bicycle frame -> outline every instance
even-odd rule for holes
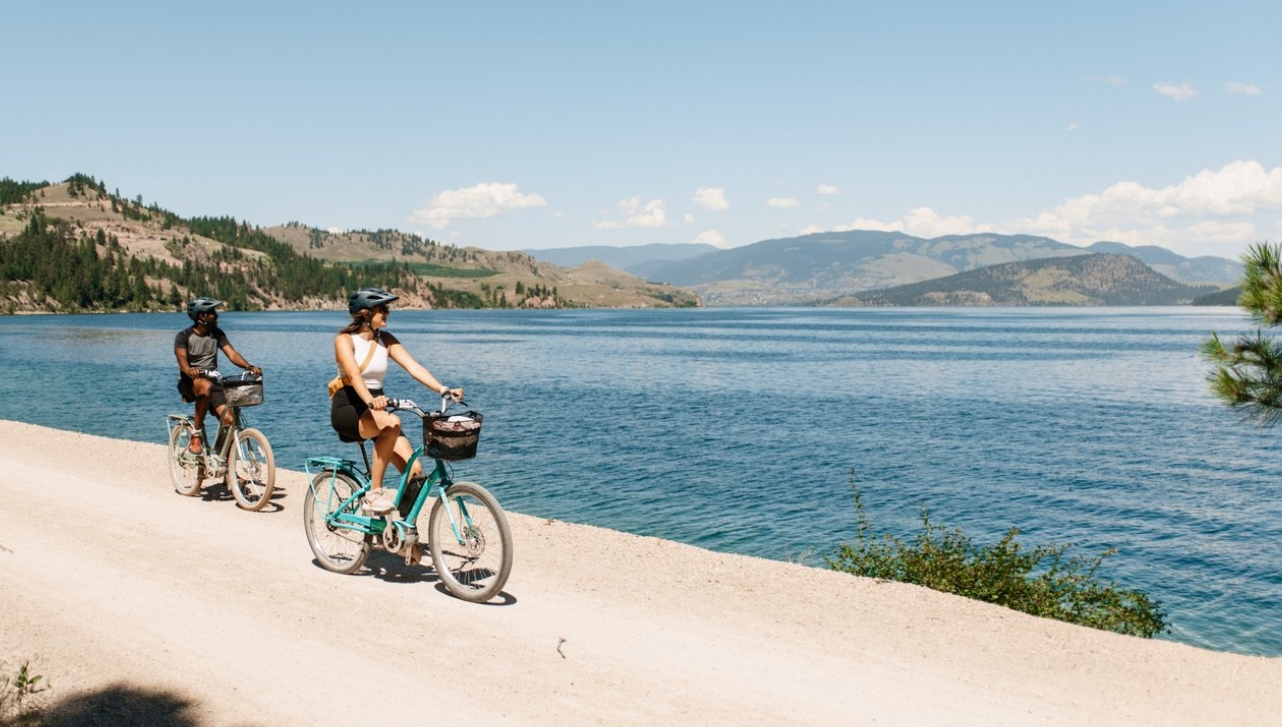
[[[217,447],[216,453],[212,454],[208,439],[203,428],[200,431],[202,449],[201,456],[205,466],[209,470],[219,472],[224,468],[233,447],[239,448],[241,444],[240,434],[246,427],[239,407],[230,407],[232,419],[231,424],[224,424],[221,417],[216,417],[218,424],[215,437],[215,443],[221,442],[221,446]],[[167,414],[166,418],[167,430],[171,434],[175,426],[188,426],[194,428],[194,416]]]
[[[391,525],[403,531],[413,526],[428,500],[434,496],[444,500],[446,491],[453,482],[447,461],[435,460],[433,472],[427,474],[411,508],[404,517],[399,517],[399,509],[408,487],[414,463],[423,455],[426,447],[420,446],[412,453],[401,476],[393,503],[395,509],[385,515],[362,515],[359,503],[371,487],[370,475],[353,460],[335,457],[311,457],[306,460],[305,468],[309,476],[309,487],[317,505],[324,504],[326,522],[334,527],[380,536]],[[350,476],[359,486],[351,495],[341,502],[334,502],[334,481],[339,473]],[[329,492],[323,494],[315,489],[314,475],[326,471],[331,472]],[[458,543],[463,541],[462,531],[451,509],[447,510],[452,532]],[[460,511],[468,526],[472,525],[470,515],[460,502]]]

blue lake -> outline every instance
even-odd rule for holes
[[[850,486],[852,470],[875,528],[906,538],[918,530],[923,505],[936,521],[988,542],[1018,525],[1025,543],[1073,542],[1084,556],[1116,548],[1104,575],[1160,599],[1173,628],[1161,638],[1243,653],[1282,656],[1282,475],[1278,466],[1282,431],[1257,429],[1209,395],[1198,347],[1213,330],[1228,339],[1251,328],[1249,318],[1230,308],[1027,309],[716,309],[637,311],[393,311],[390,329],[445,383],[467,387],[469,403],[486,415],[479,457],[457,465],[459,475],[486,483],[510,510],[671,539],[717,550],[813,564],[856,533]],[[184,411],[175,389],[174,334],[188,323],[181,314],[0,317],[0,418],[163,444],[165,413]],[[279,466],[299,470],[309,454],[359,454],[329,429],[325,383],[333,375],[332,336],[348,320],[344,313],[224,313],[221,322],[237,349],[266,371],[266,404],[246,412],[272,441]],[[388,394],[432,402],[432,396],[398,369],[388,376]]]

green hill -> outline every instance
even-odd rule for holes
[[[129,200],[92,177],[77,174],[60,184],[0,181],[0,313],[173,310],[195,295],[209,295],[226,301],[232,309],[316,309],[344,307],[349,291],[371,284],[397,292],[406,307],[439,308],[671,307],[699,305],[698,297],[676,287],[652,284],[627,274],[604,276],[595,268],[565,270],[518,252],[498,252],[444,245],[412,234],[395,231],[326,232],[295,223],[276,228],[259,229],[229,216],[183,218],[154,204],[144,206],[141,196]]]

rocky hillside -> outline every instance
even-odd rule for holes
[[[20,184],[6,178],[0,188],[0,312],[171,309],[194,295],[213,295],[241,309],[310,309],[343,307],[348,291],[371,284],[396,291],[408,307],[506,307],[511,308],[696,306],[701,302],[691,293],[669,285],[652,284],[624,273],[604,277],[593,265],[578,271],[540,262],[523,252],[496,252],[446,245],[398,231],[359,231],[336,234],[296,224],[259,230],[229,217],[184,219],[155,205],[143,206],[142,198],[124,199],[90,176],[77,175],[62,184]]]

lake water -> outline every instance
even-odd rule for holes
[[[1024,543],[1073,542],[1084,556],[1117,547],[1104,575],[1160,599],[1173,627],[1163,638],[1243,653],[1282,656],[1282,477],[1278,466],[1282,431],[1255,429],[1209,395],[1198,345],[1214,330],[1227,339],[1251,328],[1249,318],[1230,308],[1030,309],[718,309],[634,311],[393,311],[391,327],[416,357],[448,384],[467,387],[469,403],[486,415],[479,458],[457,464],[457,475],[487,484],[509,510],[681,541],[707,548],[818,565],[835,544],[852,540],[856,529],[849,484],[853,470],[875,528],[906,538],[917,532],[923,504],[935,520],[989,543],[1017,525]],[[184,314],[0,317],[0,418],[163,444],[165,413],[184,411],[176,391],[172,335],[188,324]],[[221,321],[237,348],[266,372],[266,404],[246,412],[273,443],[279,467],[300,470],[309,454],[359,454],[331,434],[324,386],[333,373],[332,336],[348,319],[344,313],[225,313]],[[398,368],[388,376],[389,395],[434,400]]]

